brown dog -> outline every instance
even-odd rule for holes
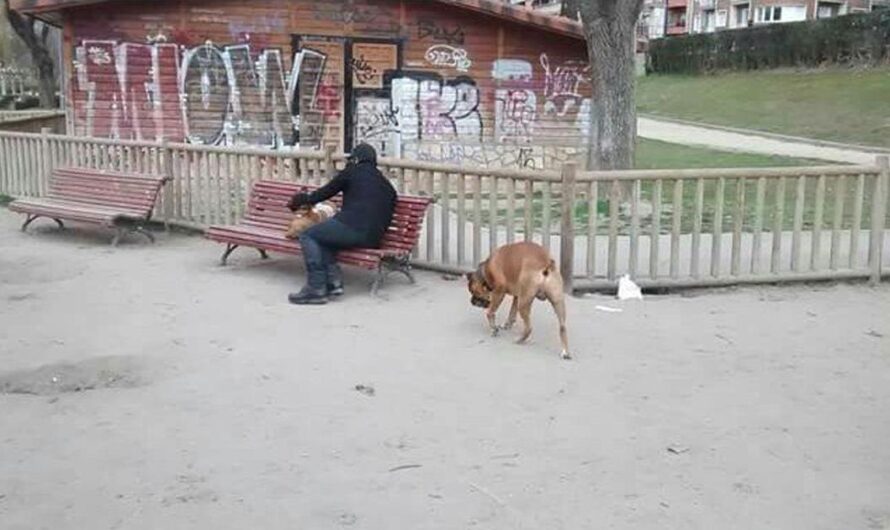
[[[285,234],[288,239],[296,239],[308,228],[315,225],[332,218],[337,212],[337,208],[333,203],[327,202],[323,202],[313,206],[301,208],[295,212],[295,216]]]
[[[524,330],[517,343],[523,343],[528,339],[532,331],[530,318],[531,306],[535,299],[548,300],[553,307],[558,319],[562,350],[561,355],[563,359],[571,358],[568,349],[566,326],[566,315],[563,280],[554,261],[543,247],[534,243],[524,242],[504,246],[495,250],[487,260],[480,264],[476,271],[466,275],[471,296],[471,304],[478,307],[486,308],[486,316],[493,335],[497,335],[500,329],[510,329],[515,324],[517,313],[523,318]],[[510,314],[504,326],[499,328],[496,323],[496,314],[506,295],[513,296]]]

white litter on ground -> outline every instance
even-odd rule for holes
[[[640,287],[632,281],[628,275],[624,275],[619,280],[619,285],[617,297],[620,300],[637,299],[642,300],[643,298]]]

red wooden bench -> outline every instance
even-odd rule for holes
[[[144,226],[150,219],[160,191],[168,178],[163,176],[116,172],[81,168],[61,168],[53,171],[50,182],[50,188],[46,198],[24,198],[13,201],[8,206],[10,210],[28,215],[22,227],[23,232],[35,220],[42,217],[54,219],[61,229],[65,227],[62,219],[99,225],[117,229],[111,244],[116,246],[124,235],[135,232],[142,234],[154,243],[154,237]]]
[[[300,254],[299,241],[287,239],[284,234],[293,216],[287,205],[293,195],[299,191],[312,191],[315,187],[288,182],[270,181],[259,181],[252,188],[245,217],[238,225],[212,226],[206,230],[205,236],[214,241],[227,244],[220,263],[224,266],[232,252],[241,245],[258,249],[263,258],[267,258],[267,250],[290,254]],[[401,272],[414,284],[410,261],[411,252],[418,242],[425,213],[432,200],[426,197],[399,195],[393,220],[379,248],[359,248],[342,251],[337,254],[337,262],[378,272],[370,290],[374,295],[391,272]],[[340,196],[331,199],[339,206]]]

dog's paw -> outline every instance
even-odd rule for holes
[[[564,350],[561,353],[561,358],[564,360],[571,360],[572,358],[572,356],[568,351]]]
[[[492,328],[491,329],[491,335],[492,337],[496,337],[499,336],[501,329],[501,328],[496,326]]]
[[[505,324],[501,326],[501,329],[506,331],[507,330],[511,330],[514,326],[514,322],[506,322]]]

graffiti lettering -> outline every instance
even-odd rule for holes
[[[364,85],[374,80],[379,72],[362,56],[357,58],[353,57],[351,64],[355,78],[359,84]]]
[[[469,58],[466,50],[446,45],[436,45],[431,47],[426,51],[425,58],[429,63],[435,66],[455,68],[457,71],[466,72],[471,67],[472,62]]]
[[[579,61],[567,61],[562,64],[552,68],[547,54],[541,54],[540,61],[545,73],[545,101],[544,110],[545,114],[555,114],[559,116],[564,116],[571,110],[580,106],[583,98],[580,92],[580,84],[585,83],[589,84],[589,64]]]
[[[205,144],[246,144],[275,146],[288,145],[299,139],[294,133],[304,122],[308,131],[318,127],[324,118],[315,116],[319,102],[319,84],[324,68],[324,55],[308,50],[296,53],[290,73],[286,72],[281,52],[273,48],[255,54],[246,43],[220,48],[209,42],[180,53],[177,45],[160,42],[155,44],[119,43],[112,41],[84,41],[76,50],[73,116],[76,134],[88,136],[135,139],[187,141]],[[303,107],[306,119],[301,120],[296,89],[307,96]],[[333,98],[339,110],[340,97],[338,93]],[[322,109],[330,103],[321,101]],[[306,83],[298,83],[303,76]]]
[[[463,45],[465,41],[465,35],[463,30],[460,26],[456,26],[450,29],[437,25],[436,21],[422,18],[418,20],[417,37],[420,40],[431,39],[431,40],[443,42],[450,45]]]
[[[494,62],[492,76],[498,83],[499,88],[495,91],[495,140],[500,143],[530,143],[534,130],[534,124],[536,120],[537,98],[533,90],[533,73],[531,64],[527,61],[519,60],[503,59]]]
[[[396,157],[400,155],[400,138],[399,117],[396,111],[392,109],[389,99],[381,98],[362,98],[356,101],[355,122],[355,133],[357,138],[374,146],[380,156]]]

